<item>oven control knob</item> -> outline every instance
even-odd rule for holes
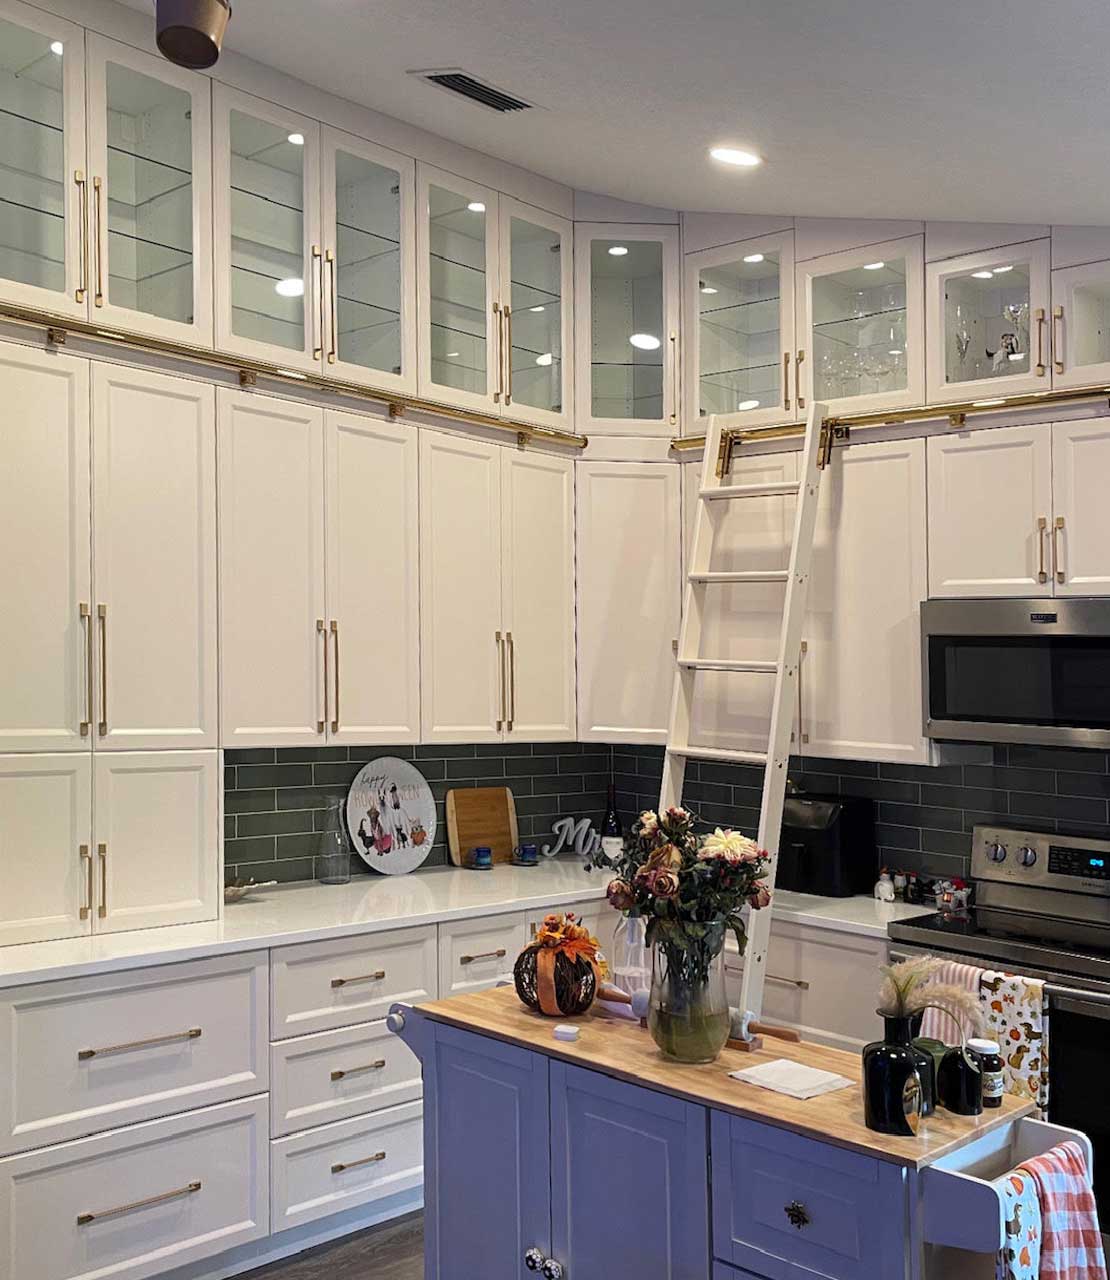
[[[1007,851],[1006,846],[997,842],[986,845],[986,853],[989,860],[996,863],[1001,863],[1007,858]]]
[[[1031,867],[1037,862],[1037,853],[1035,849],[1029,846],[1024,846],[1018,852],[1017,856],[1019,864],[1023,867]]]

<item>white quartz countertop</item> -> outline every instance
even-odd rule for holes
[[[299,884],[263,890],[238,903],[224,904],[222,919],[213,922],[4,947],[0,947],[0,988],[267,948],[503,913],[537,911],[603,897],[610,875],[601,871],[587,872],[576,858],[545,860],[535,868],[499,866],[486,873],[439,866],[401,876],[357,876],[346,886]],[[774,910],[778,919],[849,933],[885,936],[888,921],[926,912],[924,908],[878,903],[869,898],[832,899],[783,891],[776,893]]]

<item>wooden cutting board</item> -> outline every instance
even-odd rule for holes
[[[478,846],[491,847],[493,864],[510,863],[519,840],[516,810],[512,791],[504,787],[460,788],[447,791],[446,804],[449,854],[453,866],[464,866],[472,848]]]

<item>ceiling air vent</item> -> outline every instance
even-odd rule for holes
[[[503,113],[532,109],[532,104],[489,84],[458,68],[415,70],[408,73],[438,87],[468,99],[490,110]]]

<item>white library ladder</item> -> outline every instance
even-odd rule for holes
[[[719,416],[710,417],[696,514],[661,791],[660,810],[680,804],[687,760],[706,760],[765,766],[757,843],[771,855],[765,882],[774,886],[798,680],[798,665],[811,566],[821,474],[831,456],[833,429],[825,424],[826,405],[810,404],[797,483],[728,484],[733,438]],[[774,685],[767,752],[695,746],[689,742],[697,671],[752,673],[773,677]],[[733,660],[701,656],[702,633],[707,594],[719,583],[783,582],[785,594],[777,661]],[[797,494],[789,566],[778,571],[712,572],[714,539],[721,515],[732,502]],[[760,1015],[772,909],[750,912],[748,947],[743,970],[740,1008]]]

